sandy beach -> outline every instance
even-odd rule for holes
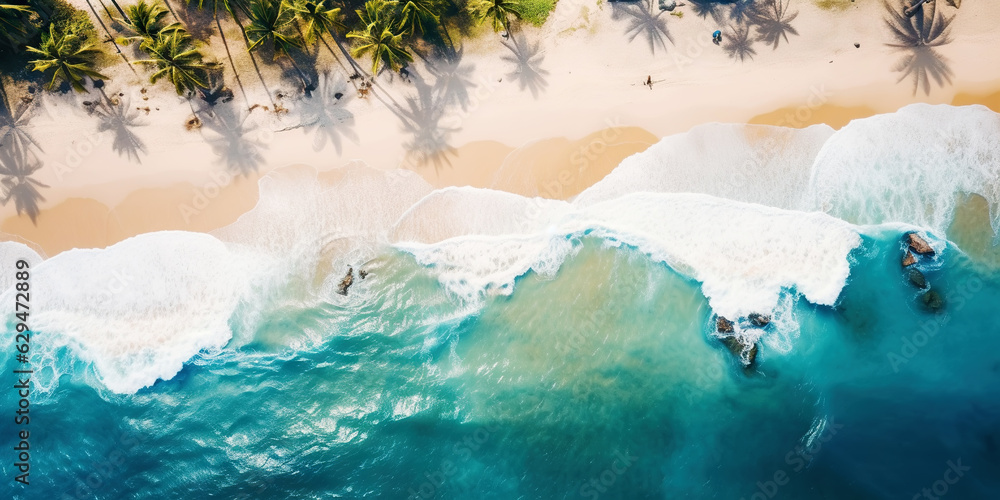
[[[661,138],[709,122],[753,123],[799,128],[822,122],[838,129],[853,119],[894,111],[913,102],[962,105],[981,104],[1000,112],[1000,51],[982,51],[1000,40],[992,22],[1000,16],[1000,4],[970,1],[959,10],[941,7],[952,21],[949,42],[936,49],[947,71],[944,80],[917,88],[912,78],[894,70],[901,56],[891,43],[882,2],[862,0],[842,8],[824,9],[809,1],[790,1],[794,33],[775,48],[758,41],[742,61],[711,41],[710,32],[722,28],[729,37],[731,20],[697,16],[690,5],[676,8],[682,18],[650,6],[587,0],[562,0],[542,28],[524,27],[507,40],[487,31],[463,40],[459,61],[416,60],[408,80],[383,73],[373,95],[359,98],[340,63],[323,47],[315,52],[320,84],[309,98],[296,91],[296,81],[282,65],[257,58],[263,79],[258,79],[235,28],[222,21],[243,86],[232,102],[209,108],[203,101],[179,99],[167,84],[149,85],[142,67],[133,72],[124,63],[105,69],[112,78],[101,91],[122,104],[102,111],[84,104],[100,94],[35,93],[25,129],[39,145],[35,154],[43,166],[33,177],[45,186],[36,225],[10,203],[0,209],[2,238],[30,242],[49,256],[73,248],[104,247],[134,235],[159,230],[209,231],[233,222],[257,202],[257,181],[273,169],[302,163],[323,172],[360,161],[376,169],[412,169],[433,186],[475,186],[546,198],[569,199],[607,174],[625,157],[644,150]],[[226,58],[214,30],[209,47],[220,62]],[[190,130],[184,124],[197,115],[202,125]]]

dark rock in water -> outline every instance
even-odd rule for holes
[[[748,318],[753,326],[759,327],[763,327],[768,325],[771,321],[770,316],[756,313],[750,313]]]
[[[944,307],[944,300],[939,293],[932,289],[924,293],[921,297],[921,302],[925,308],[931,311],[937,311]]]
[[[912,252],[911,253],[908,249],[902,261],[902,266],[907,267],[912,265],[916,263],[916,259]]]
[[[335,99],[339,100],[340,99],[342,98],[344,94],[340,92],[336,92],[334,95]]]
[[[362,280],[366,278],[369,273],[365,270],[361,269],[363,270],[359,270],[359,276]]]
[[[918,287],[922,289],[927,288],[927,283],[926,279],[922,273],[918,269],[912,268],[908,270],[908,276],[911,283]]]
[[[346,296],[350,287],[353,283],[353,268],[349,268],[347,275],[342,279],[338,286],[337,294],[338,293]]]
[[[734,336],[728,336],[721,339],[721,340],[728,350],[735,356],[739,357],[743,363],[745,367],[750,367],[754,365],[758,352],[758,348],[757,344],[748,345],[738,338]],[[743,353],[747,351],[747,358],[743,360]]]
[[[733,323],[724,317],[720,316],[716,319],[717,331],[721,333],[734,333],[734,327]]]
[[[935,252],[931,246],[921,237],[915,233],[908,233],[907,235],[909,248],[914,252],[920,255],[934,256]]]

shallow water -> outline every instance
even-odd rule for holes
[[[474,190],[433,194],[410,175],[351,171],[341,183],[379,193],[406,192],[372,210],[339,217],[352,204],[297,170],[273,177],[257,209],[232,227],[206,237],[175,233],[134,239],[104,251],[67,253],[40,263],[26,248],[6,243],[2,255],[31,259],[37,307],[33,341],[32,486],[0,485],[12,498],[343,498],[568,499],[572,498],[867,499],[911,498],[923,492],[972,499],[1000,497],[1000,355],[996,306],[1000,303],[1000,275],[989,207],[993,186],[975,190],[982,201],[964,202],[962,192],[930,197],[944,204],[909,214],[874,195],[859,213],[854,192],[828,197],[830,217],[794,206],[761,207],[710,196],[659,192],[623,196],[636,170],[661,168],[657,151],[627,160],[622,171],[573,204],[541,202]],[[916,264],[944,305],[929,311],[901,265],[904,234],[918,228],[938,252]],[[749,368],[717,338],[715,316],[732,312],[738,336],[759,346],[759,354]],[[809,151],[821,151],[809,182],[834,178],[815,171],[831,159],[829,133],[804,132]],[[348,264],[371,273],[342,296],[334,291]],[[192,255],[150,264],[166,241],[183,241]],[[953,114],[983,121],[979,108],[918,107],[905,113]],[[743,316],[749,311],[771,314],[771,324],[756,329]],[[1,359],[7,374],[17,366],[8,334]],[[0,448],[11,450],[14,425],[4,422]],[[474,204],[484,215],[472,224],[457,216]],[[2,409],[18,404],[10,390],[0,394]],[[108,268],[122,272],[121,282],[104,283]],[[714,224],[697,231],[686,229],[699,220]],[[993,163],[976,166],[984,173],[1000,169]]]

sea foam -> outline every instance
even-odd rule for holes
[[[208,234],[168,231],[146,234],[125,240],[105,249],[66,251],[39,264],[32,275],[32,307],[31,324],[37,343],[51,349],[68,345],[82,361],[92,363],[99,380],[111,391],[129,393],[151,384],[157,379],[169,379],[178,372],[186,361],[203,349],[219,349],[232,337],[228,322],[237,304],[249,291],[247,278],[251,273],[250,263],[229,251],[223,243]]]
[[[420,263],[436,269],[444,286],[460,297],[474,301],[490,289],[509,294],[517,277],[531,270],[545,274],[553,274],[572,251],[574,239],[585,234],[634,247],[700,283],[715,312],[736,318],[753,312],[768,313],[775,309],[783,290],[796,290],[813,304],[833,305],[850,272],[848,254],[862,241],[851,225],[824,214],[795,212],[696,194],[636,193],[590,206],[569,208],[551,203],[558,211],[543,225],[524,224],[525,231],[499,236],[489,231],[466,231],[442,241],[439,237],[397,242],[396,246],[414,255]],[[448,220],[458,217],[459,210],[441,218]],[[529,204],[533,201],[522,197],[522,203]]]
[[[342,297],[333,291],[349,266],[362,266],[390,245],[406,251],[433,271],[447,291],[476,305],[489,293],[511,294],[517,278],[529,272],[552,276],[588,234],[613,244],[631,246],[698,282],[715,313],[737,318],[751,313],[784,312],[795,293],[816,304],[834,304],[850,273],[850,252],[860,244],[859,229],[851,224],[906,224],[943,234],[959,193],[978,193],[989,201],[994,228],[998,228],[1000,153],[996,144],[1000,118],[986,108],[913,105],[896,113],[855,121],[837,133],[822,125],[799,130],[760,126],[709,124],[664,139],[647,151],[626,159],[618,169],[568,203],[469,187],[434,190],[414,172],[380,170],[354,165],[322,174],[308,167],[278,169],[261,179],[259,204],[231,225],[207,235],[173,231],[141,235],[102,250],[72,250],[46,260],[17,242],[0,245],[5,266],[15,254],[32,259],[33,328],[53,339],[52,346],[72,350],[110,391],[128,393],[175,375],[194,355],[250,342],[259,321],[276,309],[331,302],[347,307],[359,294]],[[11,293],[9,273],[3,273],[5,296]]]
[[[853,121],[831,137],[817,155],[809,184],[810,207],[858,224],[876,224],[898,222],[928,228],[943,234],[951,222],[958,195],[974,193],[983,196],[989,204],[994,234],[1000,229],[1000,116],[983,106],[954,107],[946,105],[913,104],[896,112]]]
[[[688,132],[665,137],[646,151],[628,157],[610,174],[580,194],[576,199],[577,204],[588,205],[636,192],[700,193],[733,200],[791,209],[800,208],[815,156],[834,131],[826,125],[815,125],[800,130],[773,126],[712,123],[694,127]]]

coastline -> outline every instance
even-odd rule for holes
[[[851,120],[894,111],[909,103],[982,104],[1000,112],[1000,53],[979,53],[975,49],[998,38],[982,19],[1000,12],[1000,5],[970,4],[956,21],[954,41],[942,49],[959,81],[952,85],[914,93],[887,68],[897,57],[886,45],[880,6],[869,2],[836,14],[821,10],[810,3],[799,5],[799,36],[776,52],[761,46],[753,61],[733,62],[700,36],[711,21],[693,16],[668,21],[673,45],[665,52],[647,51],[641,38],[630,44],[604,3],[563,0],[543,29],[529,28],[517,36],[531,54],[512,54],[529,65],[510,71],[511,50],[491,35],[468,41],[465,59],[474,70],[465,105],[453,107],[431,125],[440,128],[442,150],[449,151],[439,164],[415,165],[404,145],[415,140],[378,97],[323,103],[338,118],[325,130],[295,122],[314,102],[290,99],[285,116],[254,111],[242,117],[218,117],[222,128],[187,131],[180,125],[192,112],[160,86],[145,92],[121,96],[163,110],[135,116],[135,136],[144,141],[133,159],[120,153],[78,104],[81,96],[45,96],[32,128],[55,131],[44,138],[44,167],[36,177],[47,186],[37,226],[10,205],[0,208],[0,238],[34,241],[49,257],[70,248],[101,248],[137,234],[170,229],[205,232],[230,224],[257,203],[257,180],[276,168],[304,164],[323,172],[360,161],[379,169],[407,168],[415,171],[434,187],[473,186],[557,199],[568,199],[608,174],[625,157],[644,150],[661,138],[704,123],[725,122],[802,127],[822,122],[838,129]],[[412,82],[384,81],[385,93],[405,106],[418,105],[431,73],[420,68]],[[248,152],[256,169],[235,170],[229,154]],[[236,152],[220,142],[233,126],[246,149]],[[585,174],[558,178],[585,153]],[[532,45],[547,37],[558,37],[561,43],[531,50]],[[535,71],[542,81],[525,82],[525,71]],[[647,72],[655,80],[651,89],[641,84]],[[111,89],[127,88],[127,82],[112,81]],[[347,84],[331,77],[330,90]]]

